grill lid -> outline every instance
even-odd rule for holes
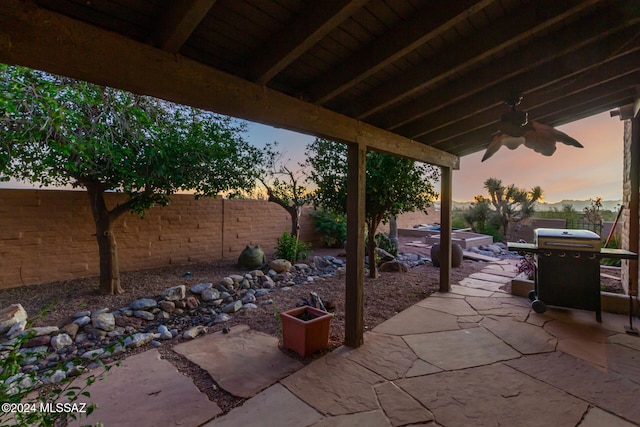
[[[540,248],[563,250],[572,250],[594,252],[600,252],[600,236],[593,232],[587,230],[538,228],[534,230],[534,243]]]

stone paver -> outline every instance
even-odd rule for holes
[[[511,279],[517,276],[517,272],[511,271],[500,270],[487,267],[482,270],[481,269],[481,273],[506,277],[510,279]],[[504,282],[507,283],[509,282]]]
[[[405,378],[427,375],[442,371],[441,369],[418,358],[413,365],[405,375]]]
[[[621,374],[625,375],[625,377],[640,384],[640,352],[624,346],[616,344],[607,344],[606,347],[607,362],[606,367],[609,369]]]
[[[633,349],[640,352],[640,338],[624,333],[620,334],[617,334],[607,337],[607,343],[617,344]]]
[[[503,284],[510,283],[512,278],[513,277],[507,277],[500,275],[483,273],[481,272],[479,273],[474,273],[469,276],[469,278],[491,282]]]
[[[283,385],[305,402],[324,414],[333,415],[340,415],[379,409],[373,386],[384,381],[384,378],[341,355],[329,354],[317,360],[281,381]]]
[[[495,291],[481,289],[470,287],[458,285],[452,285],[450,294],[464,297],[468,296],[485,297],[490,297]]]
[[[416,305],[422,307],[427,308],[457,316],[471,316],[479,314],[466,302],[465,298],[442,298],[439,293],[430,295],[428,298],[417,303]]]
[[[557,343],[556,339],[541,328],[509,318],[499,317],[486,317],[479,323],[484,327],[490,331],[495,335],[518,351],[523,354],[533,354],[554,351]]]
[[[595,322],[584,324],[572,323],[568,323],[564,321],[552,320],[544,324],[544,330],[558,338],[558,350],[600,366],[606,366],[607,362],[606,346],[607,338],[611,333],[607,330],[601,327]]]
[[[174,346],[174,350],[207,371],[220,387],[237,397],[250,397],[273,384],[282,378],[302,368],[302,364],[286,355],[278,348],[278,339],[274,337],[250,329],[245,325],[231,327],[228,334],[217,332]]]
[[[528,317],[531,310],[529,305],[513,298],[494,298],[472,297],[467,297],[466,300],[478,313],[486,315],[507,316],[515,317],[519,320],[524,321]]]
[[[429,334],[405,336],[405,340],[417,355],[422,359],[444,370],[454,370],[478,366],[518,357],[521,355],[511,348],[484,328],[475,328],[455,331],[433,333]]]
[[[433,413],[438,423],[447,426],[542,426],[576,426],[588,408],[587,403],[499,363],[492,365],[451,372],[444,372],[427,376],[400,380],[396,383],[419,401]]]
[[[611,371],[607,372],[582,361],[574,357],[558,352],[553,353],[526,356],[521,359],[505,362],[510,366],[524,373],[565,391],[581,399],[630,421],[640,424],[640,407],[637,402],[640,394],[640,384],[635,383]]]
[[[367,368],[389,380],[394,380],[404,376],[418,358],[401,337],[381,334],[370,332],[365,334],[364,341],[364,345],[350,352],[346,357],[355,362]]]
[[[491,281],[487,281],[468,277],[461,280],[460,283],[462,286],[493,292],[498,292],[502,291],[501,289],[504,285],[504,283],[500,283]]]
[[[204,427],[271,426],[294,427],[303,427],[312,425],[324,417],[311,407],[303,402],[280,384],[275,384],[247,401],[241,406],[233,409],[225,416],[207,423]]]
[[[386,382],[375,387],[376,394],[383,410],[394,427],[426,422],[434,420],[433,415],[427,410],[411,396],[391,382]]]
[[[328,417],[313,425],[313,427],[391,427],[391,423],[380,409],[375,411],[374,411],[332,417]]]
[[[459,329],[456,316],[451,315],[417,306],[413,306],[409,308],[382,323],[373,329],[374,332],[385,334],[396,335],[418,334],[432,332]]]
[[[637,425],[626,421],[621,418],[595,407],[590,407],[582,422],[577,427],[633,427]]]
[[[99,380],[89,388],[90,398],[79,397],[79,402],[94,402],[99,406],[89,417],[71,425],[95,424],[100,421],[106,426],[128,426],[132,425],[144,427],[169,426],[197,426],[222,413],[217,404],[208,400],[207,396],[201,393],[189,377],[182,374],[168,361],[161,359],[157,350],[150,350],[128,357],[118,366],[113,366],[106,376],[106,380]]]

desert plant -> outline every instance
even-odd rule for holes
[[[517,265],[517,270],[518,274],[524,273],[529,280],[533,280],[535,272],[535,263],[531,255],[525,255],[520,261]]]
[[[304,259],[310,254],[311,244],[302,241],[293,236],[286,231],[284,231],[282,237],[277,239],[277,244],[275,249],[277,257],[294,262]]]
[[[379,232],[374,237],[377,247],[382,249],[387,252],[388,252],[394,256],[397,256],[397,247],[392,243],[390,239],[385,233]]]
[[[315,230],[321,233],[323,242],[330,248],[341,247],[346,239],[346,215],[334,212],[330,210],[322,209],[313,212],[311,215],[314,220]]]

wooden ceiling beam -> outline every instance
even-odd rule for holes
[[[635,45],[629,47],[632,51],[626,55],[611,57],[614,53],[606,49],[614,49],[620,45],[612,44],[610,39],[595,45],[590,45],[565,57],[558,58],[554,61],[544,65],[544,68],[537,68],[487,88],[446,107],[438,110],[408,124],[395,129],[394,131],[411,138],[421,138],[430,132],[444,127],[460,119],[495,105],[500,105],[512,92],[517,92],[523,95],[563,80],[576,79],[583,73],[592,73],[596,76],[602,76],[605,71],[613,75],[627,71],[632,71],[638,68],[638,54],[640,47]],[[613,63],[600,71],[598,67],[604,67],[609,63]]]
[[[531,18],[537,16],[538,2],[529,3],[493,25],[472,34],[472,38],[445,49],[404,73],[401,80],[392,80],[382,84],[372,92],[372,95],[350,103],[351,109],[345,108],[347,114],[353,117],[371,122],[376,120],[370,117],[377,113],[384,117],[386,110],[402,102],[408,97],[463,74],[468,74],[469,83],[475,83],[477,78],[473,70],[483,63],[506,50],[513,50],[515,46],[524,45],[539,34],[547,32],[554,26],[558,25],[575,14],[581,13],[588,7],[593,7],[597,0],[593,0],[571,7],[565,2],[556,2],[547,0],[543,6],[549,13],[537,21]],[[512,56],[528,55],[530,60],[544,55],[545,50],[536,48],[534,52],[516,51]],[[496,67],[492,74],[493,79],[501,79],[504,73],[501,67]],[[527,67],[526,62],[511,63],[511,70],[514,66]],[[411,119],[402,117],[393,119],[392,124]],[[556,52],[556,47],[549,52]],[[568,34],[571,39],[576,39]],[[443,100],[449,99],[448,95]],[[503,63],[507,61],[497,61]]]
[[[348,59],[339,63],[330,72],[326,73],[317,81],[311,84],[304,92],[312,102],[320,105],[324,104],[389,64],[440,35],[462,21],[493,3],[496,0],[459,0],[450,4],[443,12],[446,16],[436,16],[433,5],[427,5],[421,10],[409,21],[401,21],[386,34],[379,37],[355,53]]]
[[[340,141],[364,144],[367,148],[444,167],[459,168],[459,157],[419,143],[323,108],[286,95],[185,58],[150,46],[20,0],[5,0],[0,11],[0,63],[21,65],[121,89],[252,121]]]
[[[618,48],[626,45],[630,37],[637,33],[640,22],[640,16],[617,25],[607,19],[598,19],[594,16],[578,22],[575,26],[552,34],[536,41],[533,45],[493,62],[491,67],[485,67],[473,72],[473,77],[464,77],[430,91],[419,97],[396,108],[369,118],[367,122],[392,130],[469,97],[501,82],[513,81],[521,74],[562,57],[569,63],[575,63],[575,56],[588,56],[601,49],[611,52]],[[352,104],[359,105],[368,101],[362,99]],[[602,40],[611,37],[611,43]]]
[[[160,3],[158,14],[158,24],[154,36],[154,40],[157,46],[168,52],[177,53],[207,14],[217,0],[169,0]]]
[[[255,54],[255,59],[249,67],[248,74],[253,81],[259,84],[265,84],[286,67],[307,51],[328,34],[366,4],[369,0],[317,0],[303,12],[302,16],[297,16],[279,33],[267,41],[266,45],[262,46]]]

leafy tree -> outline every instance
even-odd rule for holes
[[[278,204],[286,210],[291,216],[291,236],[298,238],[300,228],[299,223],[302,206],[308,202],[307,189],[299,183],[304,179],[304,174],[297,174],[287,165],[288,161],[283,161],[283,155],[276,150],[277,146],[277,142],[272,145],[268,145],[263,152],[263,167],[258,178],[261,184],[265,187],[268,197],[268,201]]]
[[[603,218],[601,213],[602,203],[602,197],[597,197],[594,199],[590,198],[590,206],[583,209],[585,225],[586,225],[588,229],[598,234],[602,234]]]
[[[376,277],[375,250],[376,246],[375,237],[377,228],[381,222],[386,221],[393,215],[419,210],[426,210],[437,196],[432,183],[437,176],[437,169],[406,159],[371,151],[366,153],[366,192],[365,213],[368,232],[368,245],[370,276]],[[310,167],[309,178],[316,186],[313,197],[317,206],[337,212],[346,213],[347,189],[347,147],[343,144],[323,139],[317,139],[306,147],[307,163]]]
[[[481,195],[477,195],[474,199],[469,208],[463,211],[462,215],[466,223],[472,228],[474,232],[493,236],[494,240],[499,238],[500,219],[492,208],[490,200]]]
[[[543,190],[538,185],[529,191],[522,189],[516,187],[512,184],[506,187],[503,186],[501,180],[494,178],[490,178],[485,181],[484,186],[487,190],[489,194],[491,204],[499,216],[504,238],[506,238],[509,224],[513,222],[519,222],[527,218],[531,217],[534,212],[535,202],[542,199]]]
[[[6,153],[1,152],[0,176],[9,176],[43,186],[66,185],[86,188],[95,224],[100,257],[100,292],[107,294],[121,294],[114,221],[128,211],[143,215],[145,210],[157,204],[167,205],[170,195],[180,190],[192,190],[198,198],[236,189],[249,189],[254,185],[256,168],[259,157],[257,150],[242,139],[243,127],[225,117],[118,90],[24,68],[0,65],[0,147],[5,147]],[[126,201],[113,207],[108,206],[104,195],[108,191],[117,191],[128,195]]]

